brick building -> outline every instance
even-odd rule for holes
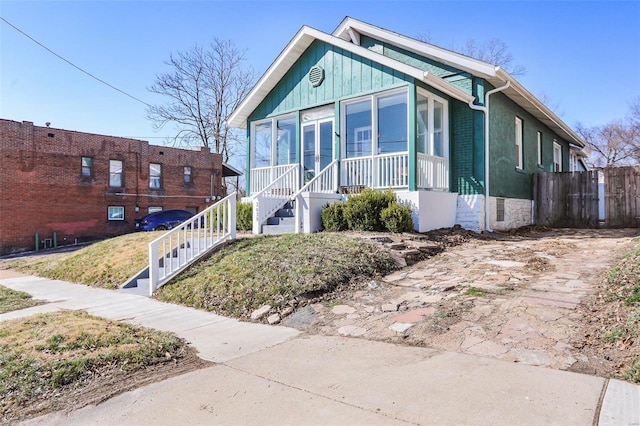
[[[54,244],[63,245],[133,232],[135,219],[155,210],[177,208],[198,212],[223,195],[222,177],[232,171],[223,163],[220,155],[211,153],[207,147],[197,151],[150,145],[146,141],[35,126],[29,121],[18,122],[0,119],[0,255],[34,249],[37,232],[40,248]]]

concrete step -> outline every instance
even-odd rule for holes
[[[271,225],[267,224],[262,226],[262,233],[265,234],[277,235],[286,234],[291,234],[295,232],[294,224],[280,225]]]
[[[293,225],[295,222],[295,218],[293,217],[273,217],[267,219],[267,225]]]

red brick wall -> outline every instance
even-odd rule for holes
[[[118,235],[134,231],[134,219],[146,215],[149,207],[192,209],[202,210],[212,203],[205,200],[212,196],[222,196],[222,162],[220,154],[211,154],[207,148],[195,151],[150,145],[145,141],[35,126],[30,122],[17,122],[0,119],[0,255],[34,249],[36,231],[40,239],[53,238],[54,231],[59,245]],[[123,188],[109,188],[109,163],[111,159],[123,161]],[[162,164],[162,187],[158,190],[149,189],[149,162]],[[110,221],[107,214],[109,206],[123,206],[125,210],[125,221]],[[93,176],[87,179],[81,176],[81,159],[84,155],[93,159]],[[183,166],[192,167],[192,185],[184,184]]]

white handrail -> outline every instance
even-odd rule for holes
[[[251,197],[253,201],[253,234],[260,234],[263,223],[272,215],[286,204],[294,193],[297,192],[299,179],[299,164],[293,164],[283,173],[276,179],[259,192]]]
[[[302,209],[300,197],[303,192],[316,192],[335,193],[338,188],[338,160],[334,160],[322,170],[318,174],[293,195],[290,199],[295,202],[295,210],[294,214],[295,226],[294,224],[295,233],[300,233],[302,214]]]
[[[236,193],[234,192],[156,239],[149,243],[149,292],[150,296],[161,286],[210,250],[228,239],[236,239]]]

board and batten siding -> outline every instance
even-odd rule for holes
[[[307,49],[257,108],[253,111],[248,120],[253,121],[330,103],[347,98],[395,87],[412,82],[412,78],[402,73],[316,39]],[[324,81],[317,87],[313,87],[308,77],[309,72],[313,66],[319,66],[324,69]]]

